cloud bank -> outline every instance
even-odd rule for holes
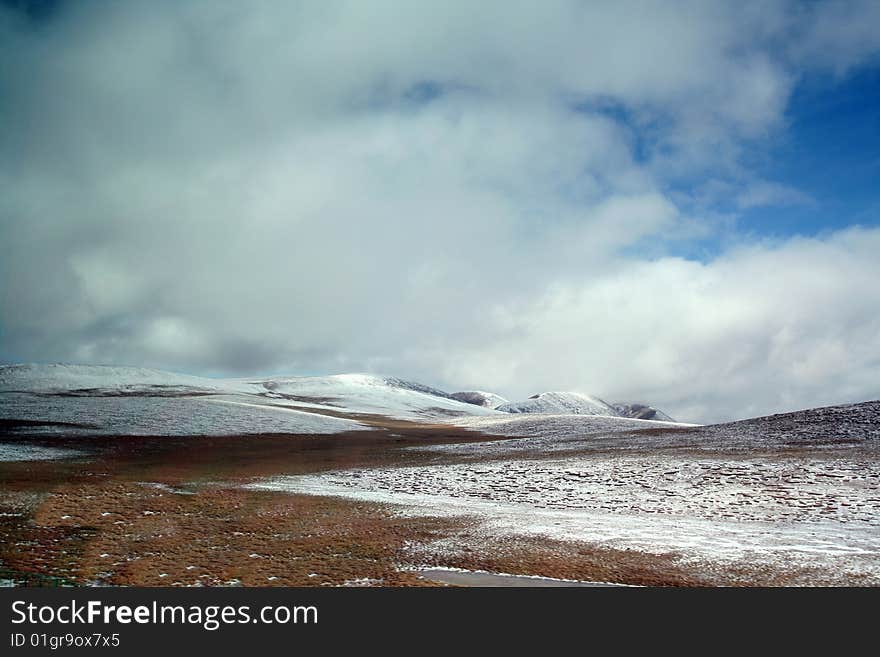
[[[880,229],[855,227],[810,238],[758,241],[727,230],[717,256],[688,259],[689,243],[718,238],[718,218],[700,198],[709,180],[736,206],[812,203],[808,193],[754,177],[744,155],[785,129],[786,105],[799,78],[815,70],[838,76],[877,60],[877,3],[587,3],[267,2],[62,3],[43,20],[0,8],[0,359],[145,365],[204,374],[384,372],[453,388],[481,387],[515,397],[549,389],[574,389],[619,399],[644,399],[683,419],[714,420],[879,396],[876,373],[880,364]]]

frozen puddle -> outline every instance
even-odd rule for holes
[[[792,565],[861,573],[880,583],[880,465],[877,460],[844,457],[738,458],[658,454],[650,455],[596,456],[546,460],[517,460],[396,468],[380,468],[280,477],[250,484],[252,488],[341,497],[396,505],[402,512],[433,516],[469,516],[478,519],[484,532],[495,535],[536,535],[659,554],[673,552],[688,560],[757,563],[780,566]]]
[[[474,571],[440,568],[433,568],[417,571],[423,578],[433,582],[455,586],[482,587],[619,587],[627,585],[608,583],[558,579],[543,577],[492,573],[484,571]]]
[[[53,460],[77,457],[83,455],[83,452],[77,450],[8,443],[0,443],[0,462],[32,461],[45,460]]]

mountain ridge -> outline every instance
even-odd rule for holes
[[[432,416],[507,413],[598,415],[614,417],[675,421],[666,414],[645,404],[611,404],[597,397],[574,392],[556,391],[539,393],[524,401],[510,401],[495,393],[484,391],[447,392],[409,379],[362,373],[352,373],[321,376],[296,376],[278,375],[265,377],[215,378],[176,373],[152,368],[64,363],[28,364],[0,365],[0,392],[27,392],[39,394],[93,397],[136,396],[165,397],[204,395],[243,394],[296,402],[301,405],[316,407],[345,408],[353,412],[358,412],[424,418]]]

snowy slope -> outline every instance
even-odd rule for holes
[[[0,433],[19,434],[110,435],[194,436],[209,435],[300,434],[329,434],[369,428],[357,421],[258,403],[261,398],[250,395],[161,395],[100,395],[96,396],[40,394],[5,392],[0,394],[0,420],[6,420],[10,427]],[[32,426],[32,422],[40,422],[42,426]]]
[[[498,407],[499,411],[511,413],[571,414],[582,415],[601,415],[614,416],[619,415],[613,406],[598,398],[573,392],[545,392],[519,402],[509,402]]]
[[[860,458],[856,450],[802,451],[796,456],[760,451],[734,458],[724,452],[693,453],[675,449],[659,452],[629,451],[623,442],[620,449],[611,448],[586,455],[556,455],[550,458],[480,458],[427,465],[340,470],[306,475],[278,476],[249,485],[254,489],[338,497],[396,505],[399,513],[433,516],[465,516],[478,523],[471,532],[491,538],[533,536],[580,541],[598,546],[656,554],[674,553],[706,574],[732,570],[726,583],[742,582],[745,569],[758,569],[771,585],[775,575],[789,571],[798,583],[880,585],[880,515],[875,504],[880,491],[880,460]],[[453,541],[444,541],[443,550],[454,548]]]
[[[236,390],[230,386],[230,382],[143,368],[61,364],[26,364],[20,365],[0,366],[0,392],[30,392],[54,394],[82,394],[88,396],[127,394],[156,395],[193,394],[207,392],[232,392]]]
[[[694,450],[761,451],[783,448],[847,445],[876,450],[880,447],[880,400],[861,403],[811,409],[714,425],[703,426],[690,424],[605,416],[525,414],[487,417],[461,418],[452,420],[455,425],[485,434],[511,437],[518,439],[496,442],[434,446],[427,449],[467,454],[502,454],[529,451],[546,453],[559,451],[623,449],[652,451],[671,448],[686,448]]]
[[[809,409],[754,418],[721,424],[704,426],[687,434],[702,445],[724,446],[728,448],[763,449],[767,448],[841,444],[860,445],[874,449],[880,446],[880,400]]]
[[[762,584],[879,585],[880,576],[880,401],[797,411],[720,425],[693,427],[615,417],[529,415],[459,419],[454,422],[492,434],[528,436],[507,441],[418,447],[457,456],[449,460],[411,466],[360,468],[270,478],[250,485],[255,488],[395,504],[400,512],[431,516],[467,516],[474,535],[488,537],[490,547],[497,538],[532,536],[581,541],[598,546],[655,554],[673,553],[703,576],[725,578],[715,584],[741,584],[747,576]],[[455,541],[444,541],[441,550],[456,549]]]
[[[698,425],[655,421],[599,415],[561,415],[522,413],[518,414],[503,414],[487,417],[458,418],[450,421],[457,426],[490,436],[506,436],[512,440],[432,446],[424,449],[463,454],[498,455],[527,451],[546,453],[560,451],[568,451],[603,444],[613,436],[627,434],[622,439],[624,443],[636,443],[636,432],[647,429],[656,430],[689,430]]]
[[[669,422],[676,422],[673,418],[659,410],[645,404],[637,403],[622,403],[610,404],[597,397],[574,392],[545,392],[531,397],[525,401],[504,403],[494,406],[501,411],[511,413],[560,414],[617,416],[623,418]]]
[[[510,401],[494,393],[482,391],[462,391],[453,393],[449,396],[452,398],[462,402],[488,408],[496,408]]]
[[[269,396],[294,402],[305,407],[334,410],[357,414],[373,414],[415,421],[453,417],[495,414],[493,410],[480,407],[453,399],[446,393],[414,382],[366,374],[343,374],[323,377],[286,377],[251,382],[262,387]]]
[[[639,403],[615,403],[613,406],[617,414],[623,417],[648,420],[652,420],[670,422],[676,421],[665,413],[648,405]]]
[[[493,415],[496,410],[507,413],[602,415],[672,421],[668,416],[646,405],[636,404],[610,405],[599,398],[572,392],[546,392],[521,402],[511,402],[493,393],[482,391],[467,391],[450,394],[422,384],[402,379],[364,374],[347,374],[313,377],[273,377],[262,379],[219,379],[193,376],[143,368],[65,364],[0,366],[0,392],[22,392],[90,397],[111,396],[139,396],[162,397],[232,394],[256,396],[254,403],[276,403],[269,400],[286,400],[302,410],[308,408],[354,414],[373,414],[416,421],[448,417]]]
[[[291,432],[296,433],[326,433],[360,428],[366,416],[418,422],[432,422],[461,418],[503,418],[521,414],[567,415],[565,433],[581,433],[583,428],[576,416],[603,416],[602,425],[621,418],[657,419],[669,417],[641,404],[613,406],[596,397],[570,392],[546,392],[521,402],[510,402],[490,392],[474,391],[451,394],[404,379],[364,374],[347,374],[311,377],[276,377],[241,379],[213,379],[140,368],[56,364],[0,366],[0,418],[97,425],[96,430],[124,433],[194,434]],[[545,425],[549,433],[558,434],[559,422],[544,418],[528,420],[527,435],[533,435],[535,423]],[[524,424],[503,427],[515,435],[524,430]]]
[[[464,416],[492,414],[496,412],[452,399],[446,393],[420,384],[399,379],[357,374],[317,377],[279,377],[264,379],[212,379],[139,368],[73,365],[17,365],[0,367],[0,420],[25,420],[19,431],[83,434],[162,435],[230,435],[276,433],[327,434],[367,428],[363,416],[370,415],[421,422]],[[51,423],[35,430],[33,421]]]

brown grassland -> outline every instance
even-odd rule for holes
[[[646,585],[689,586],[787,583],[778,573],[757,570],[713,572],[687,565],[675,555],[651,555],[636,551],[601,548],[583,543],[524,537],[486,537],[469,518],[407,517],[386,506],[341,499],[245,489],[241,484],[271,475],[304,473],[377,465],[403,465],[447,462],[451,457],[432,452],[400,449],[408,446],[487,439],[449,426],[429,427],[403,424],[393,429],[326,436],[275,436],[177,438],[157,437],[100,437],[84,439],[30,439],[37,443],[89,449],[88,457],[70,460],[0,463],[0,576],[28,585],[89,584],[148,586],[228,585],[263,586],[432,585],[417,572],[424,567],[449,567],[571,579]]]

